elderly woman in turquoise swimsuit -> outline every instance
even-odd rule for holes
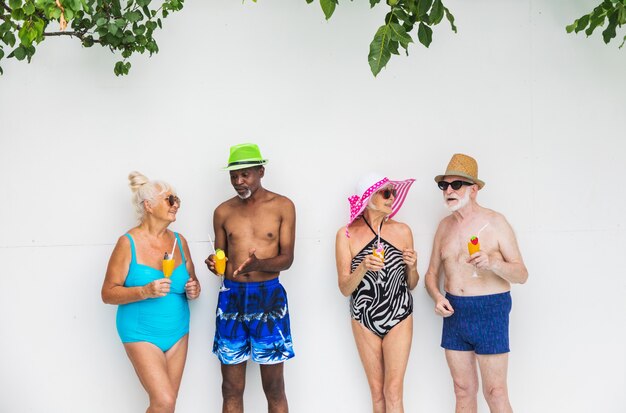
[[[117,320],[117,330],[141,383],[149,395],[148,413],[173,413],[186,359],[189,327],[189,311],[188,300],[196,299],[201,294],[187,242],[183,236],[167,228],[175,220],[181,202],[169,184],[161,181],[151,181],[137,171],[129,174],[130,186],[133,192],[133,202],[140,221],[139,225],[120,237],[111,255],[102,288],[102,298],[105,303],[118,305]],[[171,253],[176,243],[173,254],[174,270],[169,278],[164,276],[162,260],[165,252]]]
[[[391,219],[400,208],[414,180],[392,181],[380,175],[370,174],[362,179],[357,186],[357,194],[349,198],[351,210],[348,225],[339,229],[336,238],[336,258],[339,288],[343,295],[350,296],[351,325],[357,348],[369,383],[374,413],[403,413],[403,382],[412,341],[413,309],[413,299],[410,291],[416,286],[419,279],[417,268],[417,255],[413,247],[413,238],[411,230],[406,224]]]

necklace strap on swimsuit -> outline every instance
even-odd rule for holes
[[[374,230],[366,219],[364,215],[363,214],[362,218],[371,231],[375,234],[373,235],[378,235],[378,233]],[[381,230],[384,223],[385,220],[383,219],[384,220],[381,223],[380,228]]]

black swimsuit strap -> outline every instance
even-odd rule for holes
[[[366,219],[364,215],[363,214],[362,218],[371,231],[375,234],[374,235],[378,236],[378,234],[371,226]],[[385,221],[384,218],[381,224],[380,228],[382,231],[382,227]]]

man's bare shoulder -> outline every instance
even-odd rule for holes
[[[484,213],[486,217],[492,225],[509,225],[508,222],[503,214],[488,208],[483,208],[483,213]]]
[[[238,201],[236,196],[235,196],[221,203],[215,210],[215,215],[219,216],[225,214],[235,206],[237,201]]]
[[[283,195],[269,191],[267,191],[267,196],[266,201],[270,203],[274,204],[279,208],[285,208],[294,209],[294,203],[287,197]]]
[[[438,230],[441,230],[446,228],[453,224],[455,222],[455,218],[453,214],[449,214],[441,220],[438,226]]]

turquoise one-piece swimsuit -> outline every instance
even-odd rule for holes
[[[186,267],[186,262],[178,232],[174,233],[176,237],[182,259],[182,264],[175,268],[170,278],[171,282],[170,292],[166,296],[157,298],[150,298],[139,301],[118,306],[116,322],[118,333],[123,343],[140,342],[148,342],[154,344],[164,352],[168,350],[185,335],[189,332],[190,313],[185,291],[185,285],[189,277]],[[143,286],[155,280],[164,278],[163,272],[147,265],[137,263],[135,244],[130,234],[124,234],[130,239],[132,258],[124,286],[129,287]]]

